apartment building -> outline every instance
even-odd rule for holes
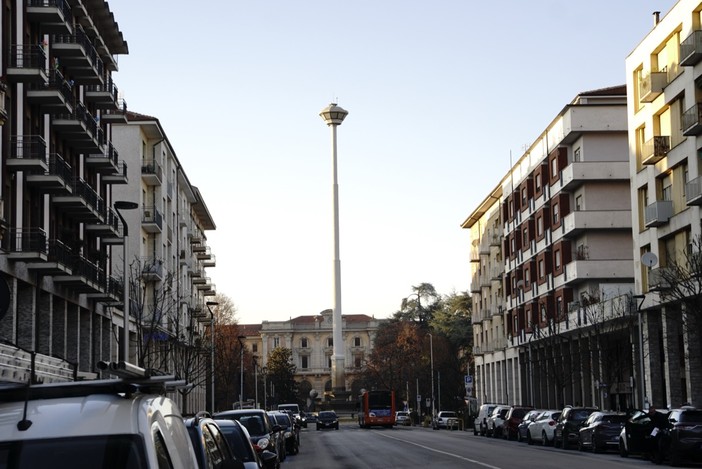
[[[678,406],[688,401],[698,406],[702,401],[702,346],[700,340],[700,320],[702,313],[700,274],[700,252],[702,189],[701,151],[702,147],[702,84],[702,1],[679,0],[664,18],[654,14],[654,27],[626,59],[630,164],[632,191],[634,255],[636,292],[641,295],[643,360],[645,383],[645,400],[657,406]]]
[[[568,103],[511,168],[500,184],[464,222],[463,227],[470,230],[473,273],[471,291],[474,295],[474,344],[476,397],[482,401],[530,404],[539,407],[557,407],[565,404],[588,403],[607,408],[625,408],[632,405],[634,358],[629,347],[636,338],[627,326],[636,315],[631,313],[633,276],[625,85],[581,93]],[[620,359],[610,360],[608,355],[616,352]]]
[[[214,288],[204,270],[215,265],[204,232],[216,228],[199,191],[189,182],[157,120],[128,112],[111,75],[118,69],[116,56],[129,50],[108,3],[80,0],[32,0],[7,3],[0,13],[2,27],[0,65],[0,251],[0,380],[17,382],[66,380],[101,376],[100,362],[125,359],[136,364],[152,350],[157,357],[167,339],[177,336],[177,320],[165,315],[167,304],[188,322],[192,335],[203,335],[209,320],[205,305]],[[129,285],[128,355],[124,357],[124,284]],[[204,385],[193,390],[189,399],[199,408],[204,408]],[[182,376],[168,359],[147,362]],[[136,202],[140,210],[117,210],[118,202]],[[127,255],[130,271],[124,275],[124,240],[131,241]]]

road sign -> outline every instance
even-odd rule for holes
[[[473,379],[472,375],[465,375],[464,379],[465,385],[465,389],[466,395],[471,396],[473,392]]]
[[[421,395],[418,394],[417,397],[417,402],[420,403],[421,401]]]

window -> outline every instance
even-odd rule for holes
[[[308,363],[309,357],[305,355],[304,355],[300,357],[301,369],[305,369],[309,368],[309,364]]]
[[[580,147],[579,147],[574,150],[574,154],[573,158],[574,162],[580,162],[581,160],[581,151]]]
[[[543,278],[545,275],[544,264],[544,260],[542,259],[541,258],[538,262],[538,272],[539,278]]]
[[[329,347],[333,347],[333,337],[328,337],[327,340],[327,346]]]
[[[541,187],[541,174],[539,173],[535,175],[535,189],[537,192],[540,191]]]
[[[525,246],[525,247],[529,245],[529,236],[528,229],[526,226],[523,230],[523,246]]]
[[[557,158],[553,158],[551,161],[551,171],[552,177],[556,177],[558,174],[558,162]]]
[[[303,348],[308,348],[308,340],[305,336],[304,338],[301,338],[300,345]]]
[[[524,273],[525,286],[526,285],[528,286],[530,282],[530,270],[528,269],[526,269]]]
[[[361,368],[362,364],[362,356],[358,355],[355,355],[354,358],[354,367],[357,368]]]
[[[540,307],[540,322],[544,323],[545,321],[546,323],[546,306],[543,304],[541,304]]]
[[[555,262],[555,267],[556,269],[560,269],[561,267],[561,250],[559,249],[560,250],[556,250],[554,254]]]
[[[556,298],[556,309],[557,317],[562,317],[563,311],[563,298],[559,296],[559,297]]]
[[[280,347],[280,338],[278,337],[274,337],[273,340],[273,347],[275,348]]]
[[[577,211],[581,211],[583,206],[582,205],[582,195],[577,195],[575,201],[575,210]]]
[[[526,187],[523,187],[521,191],[522,205],[523,208],[527,206],[527,191]]]
[[[327,368],[331,368],[332,366],[332,362],[331,355],[327,355]]]
[[[543,223],[543,218],[542,216],[538,216],[537,219],[537,236],[539,236],[539,237],[543,235],[543,228],[544,230]]]
[[[252,343],[252,352],[254,353],[258,352],[258,344],[254,343],[253,345]]]
[[[672,201],[672,182],[670,174],[667,174],[661,181],[662,199],[666,201]]]
[[[362,345],[361,342],[361,338],[357,336],[355,337],[354,338],[354,346],[356,347],[360,347]]]
[[[559,223],[559,206],[558,204],[554,204],[552,209],[553,213],[553,224],[556,225]]]

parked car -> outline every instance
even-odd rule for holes
[[[702,462],[702,409],[698,409],[691,407],[684,407],[679,409],[675,409],[670,412],[668,416],[669,426],[663,433],[665,452],[669,458],[672,466],[678,466],[685,460],[691,460],[695,462]]]
[[[316,425],[316,424],[318,420],[318,413],[314,412],[310,412],[306,414],[306,421],[308,425],[312,425],[310,424]]]
[[[214,419],[227,419],[239,421],[248,431],[252,444],[260,456],[265,451],[269,451],[273,452],[277,455],[278,463],[285,459],[285,448],[280,425],[272,422],[265,411],[261,409],[237,409],[215,413]]]
[[[251,442],[249,434],[245,427],[236,420],[222,419],[215,420],[226,439],[232,452],[243,462],[245,469],[276,469],[276,464],[279,466],[277,455],[273,452],[267,450],[262,452],[260,456],[254,448]]]
[[[620,456],[625,457],[634,454],[643,454],[648,453],[652,450],[651,443],[651,435],[654,425],[648,412],[641,410],[637,410],[632,413],[626,421],[620,433],[618,445]],[[667,417],[668,410],[659,411]]]
[[[339,423],[337,415],[334,411],[322,411],[318,413],[318,417],[316,425],[316,429],[320,430],[324,428],[333,428],[338,431],[339,427]]]
[[[503,438],[508,440],[517,439],[517,430],[524,417],[534,407],[528,406],[511,406],[505,418],[505,420],[502,426],[502,434]]]
[[[579,431],[578,448],[582,451],[590,449],[594,452],[602,452],[608,449],[618,449],[619,437],[627,419],[626,414],[599,412],[599,411],[591,414],[583,423]]]
[[[457,428],[458,415],[453,411],[439,411],[434,419],[432,419],[432,427],[434,430],[438,430],[442,428],[446,429],[451,428]]]
[[[304,411],[300,411],[300,426],[303,428],[307,428],[307,424],[308,422],[307,417],[308,419],[308,414]]]
[[[490,403],[485,403],[480,406],[478,413],[473,423],[474,427],[474,435],[480,435],[485,436],[487,432],[487,419],[491,414],[494,409],[498,404]]]
[[[198,463],[184,420],[176,403],[160,393],[169,388],[169,382],[175,377],[160,376],[156,378],[91,380],[64,383],[5,385],[0,389],[0,461],[0,467],[19,469],[51,468],[62,469],[81,467],[102,468],[160,467],[163,462],[173,469],[195,469]]]
[[[554,430],[554,446],[568,449],[571,444],[576,444],[579,439],[579,430],[583,422],[594,412],[598,410],[596,407],[575,407],[567,406],[563,410]]]
[[[493,437],[500,437],[502,434],[502,427],[507,414],[509,412],[510,406],[504,406],[500,405],[495,408],[490,416],[487,420],[487,426],[486,435]]]
[[[539,415],[527,428],[527,444],[532,445],[536,442],[540,442],[542,446],[548,446],[553,444],[556,424],[561,415],[562,411],[560,410],[546,410]]]
[[[232,452],[224,435],[215,421],[210,418],[207,413],[203,412],[194,417],[184,420],[198,463],[200,469],[218,468],[225,469],[245,469],[243,462],[238,459]]]
[[[411,421],[410,417],[409,412],[403,411],[397,411],[396,414],[395,419],[395,423],[396,425],[407,426],[411,425]]]
[[[269,417],[275,420],[276,423],[281,426],[284,436],[285,448],[286,452],[293,455],[299,453],[300,437],[300,428],[292,414],[285,412],[269,412]]]
[[[527,431],[529,424],[536,420],[536,418],[544,412],[544,409],[535,409],[528,411],[520,423],[517,428],[517,438],[516,436],[518,442],[526,441]]]

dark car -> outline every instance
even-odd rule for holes
[[[287,412],[273,411],[268,414],[277,424],[281,426],[283,431],[286,451],[290,454],[296,454],[299,452],[300,436],[300,428],[292,414]]]
[[[619,448],[620,456],[627,457],[632,454],[643,454],[650,453],[652,449],[651,441],[651,436],[654,426],[649,412],[638,410],[631,413],[620,433],[619,442]],[[667,419],[668,410],[660,411]]]
[[[683,460],[691,460],[695,462],[702,462],[702,410],[690,407],[684,407],[679,409],[673,409],[668,415],[668,428],[664,429],[662,443],[665,449],[665,453],[670,459],[671,466],[679,466]]]
[[[503,438],[508,440],[517,439],[517,433],[519,424],[521,423],[527,413],[533,409],[533,407],[527,406],[511,406],[505,418],[505,420],[502,426],[502,434]]]
[[[249,432],[237,420],[221,419],[215,420],[226,439],[232,452],[237,458],[243,462],[245,469],[274,469],[279,465],[277,456],[274,452],[268,451],[263,451],[260,456],[254,448],[251,442]]]
[[[258,409],[239,409],[220,412],[214,415],[214,419],[226,419],[239,421],[247,430],[250,436],[250,439],[255,449],[260,455],[265,451],[270,451],[276,454],[277,458],[276,467],[285,457],[284,445],[280,436],[281,432],[281,427],[276,423],[271,422],[265,410]]]
[[[204,413],[195,417],[186,419],[184,422],[191,440],[192,445],[198,462],[198,468],[203,469],[215,468],[222,469],[245,469],[243,462],[238,459],[231,451],[226,439],[216,422],[210,418],[206,417]]]
[[[526,441],[527,437],[527,432],[529,424],[536,420],[536,418],[544,412],[544,409],[535,409],[528,412],[527,413],[519,424],[517,428],[517,435],[516,437],[518,442]]]
[[[338,431],[339,427],[339,423],[337,415],[334,411],[322,411],[318,413],[316,428],[318,430],[325,428],[333,428]]]
[[[583,422],[594,412],[598,410],[596,407],[568,407],[564,408],[554,430],[554,446],[568,449],[571,444],[576,444],[579,440],[579,430]]]
[[[618,447],[620,433],[628,417],[624,414],[599,412],[593,412],[583,423],[579,431],[578,447],[580,451],[590,449],[594,452],[602,452],[608,449],[617,449]]]

